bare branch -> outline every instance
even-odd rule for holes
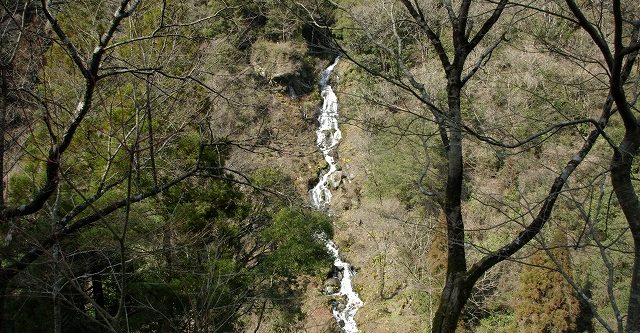
[[[207,21],[218,16],[224,9],[220,9],[219,11],[213,14],[206,17],[195,20],[191,22],[173,24],[169,25],[164,25],[164,15],[162,15],[160,25],[149,35],[132,38],[127,40],[111,44],[103,49],[106,51],[122,46],[132,43],[151,39],[171,37],[183,37],[182,35],[176,34],[159,34],[160,31],[172,28],[187,27],[199,24]],[[165,9],[163,2],[163,13]]]
[[[39,245],[34,247],[23,255],[18,261],[4,268],[0,272],[0,279],[6,281],[10,280],[14,276],[26,268],[30,264],[39,258],[47,249],[51,248],[58,239],[62,239],[80,230],[85,227],[103,219],[112,213],[126,206],[143,200],[161,193],[178,184],[186,179],[195,175],[198,170],[194,168],[166,183],[158,187],[155,187],[148,191],[112,203],[101,209],[97,210],[93,213],[78,220],[71,224],[67,221],[63,219],[59,225],[66,225],[40,242]],[[77,215],[68,217],[71,219]]]
[[[557,198],[569,177],[592,148],[601,134],[601,129],[605,128],[612,114],[613,99],[610,95],[604,104],[601,116],[598,122],[598,127],[591,132],[576,155],[569,161],[555,180],[550,189],[538,213],[531,223],[510,242],[498,250],[489,254],[473,265],[467,274],[467,280],[471,283],[479,278],[485,271],[514,254],[535,237],[549,219]],[[632,66],[627,66],[625,74],[628,75]]]
[[[500,0],[497,5],[492,14],[483,24],[482,26],[473,38],[469,42],[467,48],[467,52],[475,48],[485,36],[493,27],[501,15],[507,4],[509,0]]]
[[[449,58],[441,42],[439,37],[429,25],[425,18],[419,11],[419,7],[414,7],[412,3],[408,0],[400,0],[410,14],[414,19],[416,23],[425,33],[429,39],[432,45],[435,49],[445,71],[448,71],[451,65]]]
[[[88,79],[89,75],[87,68],[85,66],[85,62],[80,56],[78,51],[76,47],[66,34],[62,29],[59,24],[57,20],[52,14],[49,9],[49,5],[50,1],[46,0],[41,0],[42,8],[44,14],[56,34],[60,39],[67,53],[84,76]]]
[[[568,272],[562,269],[562,265],[558,260],[549,247],[544,242],[540,237],[538,240],[541,244],[544,250],[548,257],[549,257],[556,267],[556,269],[546,267],[542,267],[553,271],[558,272],[573,289],[576,293],[589,307],[592,311],[596,320],[610,333],[616,332],[613,329],[600,314],[596,306],[591,298],[586,295],[582,289],[568,273]],[[619,328],[618,333],[622,333],[620,325]]]
[[[483,66],[489,61],[491,57],[494,50],[500,45],[502,41],[506,41],[505,34],[502,34],[493,44],[486,48],[482,54],[479,57],[474,65],[465,76],[461,79],[462,84],[464,84]]]
[[[581,27],[591,36],[591,38],[600,50],[606,61],[609,71],[612,71],[614,62],[614,60],[608,45],[604,37],[601,33],[597,31],[593,24],[588,20],[582,12],[579,7],[574,0],[565,0],[570,9],[576,18]]]
[[[486,142],[492,145],[507,148],[518,148],[543,136],[548,133],[557,131],[562,128],[579,124],[590,123],[594,125],[596,129],[605,139],[608,142],[612,149],[617,150],[617,146],[608,135],[601,126],[600,122],[590,118],[584,119],[567,121],[554,124],[522,140],[512,144],[506,143],[478,133],[467,126],[463,125],[464,130],[471,134],[479,140]]]

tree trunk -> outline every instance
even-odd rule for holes
[[[8,285],[8,280],[3,276],[4,270],[0,274],[0,333],[12,333],[16,331],[13,326],[13,322],[7,319],[5,313],[6,315],[6,305]]]
[[[4,157],[6,148],[5,145],[5,140],[6,124],[8,104],[8,97],[6,77],[8,70],[0,66],[0,137],[0,208],[5,208],[5,186],[6,186],[4,178]]]
[[[61,300],[60,302],[62,291],[62,275],[60,267],[61,257],[60,245],[57,241],[52,248],[53,270],[53,280],[52,290],[53,324],[53,333],[62,333],[62,319]],[[57,219],[53,216],[57,215],[57,210],[59,202],[59,195],[56,195],[56,199],[52,206],[51,213],[52,216],[51,221],[52,234],[57,229]]]
[[[454,275],[466,272],[466,255],[464,247],[464,223],[462,215],[461,206],[463,174],[462,139],[461,126],[460,103],[460,87],[457,79],[449,79],[455,82],[448,84],[449,98],[449,108],[450,130],[449,134],[450,144],[447,150],[447,163],[448,173],[447,178],[444,208],[446,214],[447,226],[447,247],[448,251],[447,270],[448,280],[450,275]]]
[[[611,163],[612,169],[612,183],[614,191],[630,228],[634,242],[634,263],[632,273],[632,280],[629,295],[629,302],[627,314],[626,333],[640,333],[640,203],[631,180],[631,174],[634,157],[637,153],[640,146],[640,126],[633,129],[628,128],[618,150],[614,155]]]
[[[447,149],[447,178],[444,208],[446,214],[447,228],[447,271],[445,285],[442,292],[439,305],[433,320],[432,332],[436,333],[455,332],[460,315],[465,304],[470,295],[470,288],[466,282],[467,265],[464,244],[464,223],[461,208],[463,176],[462,136],[461,125],[460,93],[462,85],[460,81],[461,66],[455,66],[459,62],[455,61],[453,70],[448,73],[447,89],[448,93],[449,145]],[[465,55],[461,54],[458,59],[464,59]]]
[[[441,295],[440,303],[433,319],[432,328],[432,333],[452,333],[456,331],[460,315],[470,295],[471,287],[466,281],[464,274],[457,274],[454,276],[448,277]]]
[[[106,309],[106,305],[105,296],[103,288],[103,281],[102,274],[99,269],[91,276],[92,290],[92,294],[93,298],[97,305],[103,309]]]
[[[629,300],[627,322],[627,333],[640,333],[640,235],[634,233],[634,242],[635,248],[634,257],[634,261],[630,291]]]

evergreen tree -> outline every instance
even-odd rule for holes
[[[527,333],[532,332],[560,333],[575,332],[580,308],[579,302],[572,287],[565,280],[563,273],[571,277],[572,273],[569,253],[566,247],[567,239],[562,230],[558,229],[554,232],[550,250],[546,251],[541,250],[534,253],[529,259],[529,265],[522,272],[520,278],[520,286],[517,294],[520,295],[519,301],[514,307],[516,319],[520,332]],[[549,268],[558,266],[556,270]]]

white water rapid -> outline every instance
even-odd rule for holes
[[[323,71],[320,81],[321,96],[323,99],[323,104],[320,115],[318,119],[319,127],[316,131],[317,138],[316,143],[323,154],[325,160],[329,166],[328,170],[322,174],[317,185],[311,191],[311,199],[314,206],[319,209],[322,209],[330,203],[332,196],[328,186],[329,177],[337,170],[337,164],[335,159],[333,153],[342,136],[338,124],[338,105],[336,96],[328,82],[331,72],[339,60],[339,56],[332,64]]]
[[[338,105],[336,96],[328,82],[332,71],[339,60],[339,56],[332,64],[323,71],[320,81],[320,86],[323,103],[321,113],[318,119],[319,125],[316,142],[322,153],[329,167],[321,176],[317,185],[310,191],[312,203],[317,209],[325,209],[330,203],[332,196],[328,184],[330,177],[337,169],[337,163],[334,155],[335,149],[341,138],[341,133],[338,127]],[[333,302],[332,311],[337,322],[345,333],[358,333],[356,322],[354,318],[356,313],[363,303],[352,287],[352,278],[354,274],[352,266],[341,259],[337,246],[325,234],[318,237],[323,240],[328,251],[334,258],[334,267],[340,274],[340,290],[333,296],[338,300]]]

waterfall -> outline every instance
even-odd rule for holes
[[[318,120],[319,124],[316,143],[323,154],[325,160],[329,166],[327,170],[321,174],[318,184],[310,192],[312,204],[318,209],[325,209],[330,203],[332,196],[328,184],[330,177],[337,169],[337,164],[335,154],[335,149],[341,138],[341,132],[338,127],[338,108],[337,97],[328,83],[332,71],[339,61],[339,56],[332,64],[323,71],[319,82],[323,104]],[[351,265],[341,259],[337,245],[324,234],[318,237],[325,242],[325,246],[334,259],[334,269],[340,272],[340,287],[338,292],[332,295],[338,300],[333,302],[332,311],[335,319],[345,333],[357,333],[358,329],[354,318],[356,313],[363,303],[352,287],[352,278],[355,273]]]
[[[330,176],[337,170],[337,164],[333,154],[337,145],[341,138],[341,132],[338,126],[338,108],[337,97],[328,82],[331,72],[339,60],[339,56],[332,64],[323,71],[320,81],[321,96],[323,99],[323,105],[318,119],[319,127],[316,131],[317,138],[316,143],[323,154],[325,160],[329,166],[328,170],[322,174],[317,185],[311,191],[311,199],[314,206],[320,210],[330,203],[332,196],[327,184]]]

